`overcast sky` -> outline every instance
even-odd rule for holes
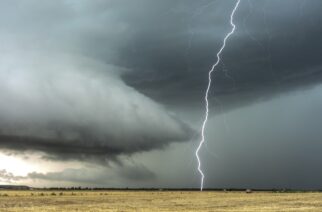
[[[135,0],[97,0],[89,1],[67,0],[48,1],[36,0],[5,0],[0,3],[0,158],[0,182],[36,186],[68,186],[137,187],[199,187],[200,178],[196,170],[197,165],[194,153],[200,138],[199,132],[204,114],[204,93],[206,88],[208,73],[225,36],[230,30],[229,17],[236,1],[232,0]],[[222,55],[222,60],[215,72],[210,93],[210,116],[206,131],[206,144],[201,151],[202,166],[206,174],[205,187],[282,188],[322,189],[320,162],[322,162],[322,85],[322,2],[318,0],[242,0],[235,14],[236,31],[230,38]]]

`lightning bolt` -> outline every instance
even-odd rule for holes
[[[206,108],[204,121],[203,122],[201,130],[201,139],[195,153],[198,163],[198,172],[199,172],[201,176],[201,181],[200,188],[201,192],[203,189],[205,176],[201,168],[201,161],[199,156],[199,152],[202,146],[205,141],[205,134],[204,136],[206,125],[207,125],[209,110],[209,104],[208,99],[209,91],[211,87],[212,79],[212,74],[215,70],[216,66],[217,67],[221,60],[221,55],[226,46],[226,42],[231,35],[235,32],[236,26],[234,23],[234,15],[239,5],[241,0],[237,0],[235,5],[230,16],[230,24],[232,27],[231,31],[227,34],[226,35],[223,41],[223,43],[220,49],[217,54],[217,59],[216,63],[213,64],[209,72],[208,73],[208,83],[204,98],[205,102],[205,108]]]

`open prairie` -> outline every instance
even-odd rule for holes
[[[262,192],[256,192],[248,194],[244,192],[210,192],[184,191],[185,192],[176,191],[83,191],[0,191],[0,211],[222,211],[318,211],[322,211],[322,193],[284,193]]]

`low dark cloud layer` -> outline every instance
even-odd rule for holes
[[[49,184],[62,183],[66,183],[77,186],[82,185],[100,186],[109,185],[113,183],[121,185],[129,184],[130,185],[146,183],[155,181],[157,177],[156,177],[155,173],[150,170],[142,164],[132,163],[126,163],[122,167],[118,166],[111,167],[101,166],[89,166],[81,168],[68,168],[61,171],[49,172],[45,173],[39,172],[32,172],[28,173],[24,176],[15,175],[12,173],[4,169],[0,171],[0,179],[2,182],[13,183],[17,184],[28,181],[41,181],[45,182]]]
[[[49,154],[49,158],[62,160],[67,159],[91,159],[96,158],[105,159],[115,159],[117,155],[134,153],[164,147],[169,143],[189,140],[190,128],[152,100],[124,84],[117,75],[118,68],[86,60],[82,58],[63,58],[55,56],[55,59],[41,56],[38,52],[33,55],[42,61],[33,61],[29,59],[30,55],[24,55],[24,59],[20,58],[19,61],[15,61],[20,55],[14,55],[11,50],[9,54],[3,53],[1,79],[1,95],[2,103],[0,107],[0,141],[0,147],[15,150],[24,151],[29,150],[41,151]]]

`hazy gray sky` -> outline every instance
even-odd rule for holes
[[[199,132],[204,110],[203,97],[207,81],[207,73],[214,62],[224,36],[230,30],[229,19],[235,0],[171,0],[157,1],[145,0],[129,1],[104,0],[85,1],[67,0],[49,1],[33,0],[29,1],[9,0],[0,2],[0,100],[0,157],[8,162],[0,166],[0,181],[37,186],[74,185],[116,187],[198,187],[199,183],[194,152],[199,139]],[[229,40],[222,56],[223,60],[215,73],[210,96],[210,118],[206,134],[207,145],[200,151],[206,176],[205,187],[308,188],[320,189],[322,173],[319,169],[322,153],[321,132],[322,104],[321,70],[322,40],[322,2],[318,0],[242,0],[235,16],[236,32]],[[18,168],[26,163],[27,168],[22,172]]]

